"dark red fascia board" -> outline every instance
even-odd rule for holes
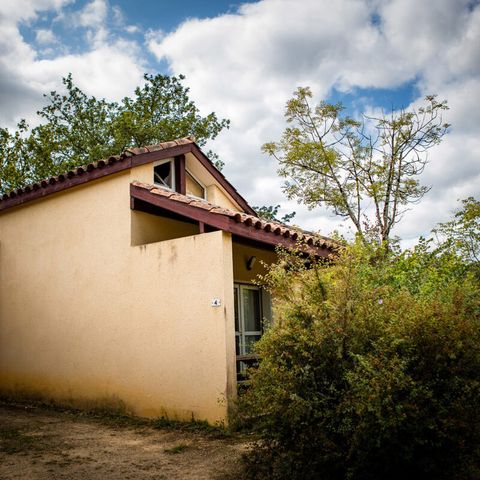
[[[200,162],[212,175],[232,197],[244,211],[252,215],[256,215],[255,211],[251,208],[245,200],[216,168],[212,164],[195,143],[186,143],[163,149],[122,158],[110,157],[115,160],[111,163],[104,162],[102,166],[93,167],[87,166],[82,173],[77,173],[70,177],[66,174],[50,179],[39,182],[41,186],[33,188],[29,191],[20,193],[0,201],[0,211],[37,199],[101,178],[108,175],[114,174],[133,167],[138,166],[172,157],[183,155],[190,152],[194,154]],[[72,171],[79,172],[78,168]]]
[[[113,164],[95,168],[91,171],[81,168],[82,173],[79,173],[79,168],[72,170],[77,173],[70,178],[67,174],[58,176],[53,179],[44,180],[33,185],[30,190],[5,199],[0,201],[0,211],[29,202],[30,201],[46,197],[47,196],[109,175],[117,173],[130,168],[131,159],[128,157],[123,159],[119,159]]]
[[[131,160],[131,167],[138,166],[157,161],[162,160],[167,158],[179,156],[191,152],[193,143],[186,143],[163,149],[145,153],[142,153],[129,157]]]
[[[72,169],[73,175],[69,173],[52,178],[44,180],[26,188],[31,190],[20,193],[0,201],[0,211],[17,206],[30,201],[42,198],[55,193],[96,180],[109,175],[115,174],[133,167],[163,159],[180,155],[190,151],[190,144],[180,144],[166,149],[144,153],[136,156],[112,157],[108,160],[101,163],[96,167],[91,164],[85,167],[81,167]]]
[[[274,246],[281,245],[287,248],[297,247],[296,242],[290,238],[286,238],[280,235],[250,226],[242,222],[238,222],[232,217],[220,214],[210,212],[201,208],[175,201],[163,196],[155,194],[144,188],[134,185],[130,185],[130,194],[131,198],[143,201],[160,208],[183,216],[230,233],[237,236],[269,245]],[[305,245],[305,250],[318,256],[327,257],[331,256],[331,251],[324,247],[313,247]]]
[[[257,216],[257,214],[252,208],[220,171],[213,166],[211,161],[208,158],[195,143],[190,144],[192,152],[197,158],[200,162],[209,172],[215,179],[225,189],[227,193],[231,195],[241,208],[247,213],[254,216]]]

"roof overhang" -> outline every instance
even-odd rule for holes
[[[136,202],[142,202],[165,212],[204,224],[210,227],[228,232],[236,237],[270,247],[282,246],[289,249],[293,249],[323,257],[329,257],[334,253],[335,245],[328,239],[296,230],[275,222],[268,222],[253,216],[233,211],[182,195],[139,182],[135,182],[130,185],[131,209],[137,209]]]

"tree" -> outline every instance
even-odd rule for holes
[[[270,221],[276,221],[287,224],[296,216],[296,212],[291,212],[282,216],[281,218],[278,218],[278,210],[280,209],[280,205],[278,204],[275,206],[254,206],[253,208],[256,212],[259,217],[265,220]]]
[[[360,121],[344,116],[342,104],[333,105],[323,102],[314,107],[310,104],[312,91],[308,88],[298,88],[291,100],[287,101],[285,117],[290,126],[286,128],[279,142],[266,143],[263,147],[264,151],[279,161],[278,173],[287,179],[283,188],[289,198],[295,198],[312,208],[323,204],[342,217],[350,219],[360,237],[364,239],[368,233],[373,231],[379,242],[389,241],[393,227],[400,221],[407,206],[420,200],[429,188],[420,184],[418,178],[427,163],[427,151],[441,141],[449,126],[442,121],[442,112],[448,108],[446,101],[439,102],[434,95],[426,97],[426,105],[417,109],[393,111],[389,114],[371,117],[364,115]]]
[[[440,223],[434,231],[441,249],[452,250],[467,262],[471,262],[476,264],[480,264],[480,202],[471,196],[466,199],[462,200],[462,208],[456,212],[453,219],[444,223]]]
[[[66,93],[53,92],[46,96],[48,104],[37,113],[42,123],[31,130],[24,119],[17,126],[17,131],[12,133],[4,128],[0,128],[0,189],[2,193],[32,182],[60,173],[77,166],[124,152],[127,148],[152,144],[192,135],[201,147],[210,139],[214,139],[222,129],[229,127],[229,121],[224,119],[219,120],[213,112],[202,118],[198,109],[188,96],[189,89],[182,85],[185,76],[146,75],[144,86],[136,88],[132,98],[126,97],[119,103],[88,96],[74,84],[71,74],[63,79]]]
[[[432,251],[428,242],[422,241],[414,250],[400,253],[358,241],[341,251],[335,263],[306,265],[302,257],[285,253],[264,279],[275,299],[275,320],[255,347],[261,359],[258,369],[251,371],[249,389],[240,397],[239,416],[257,431],[260,441],[247,455],[247,474],[254,479],[286,479],[363,480],[419,478],[430,480],[452,479],[463,480],[480,478],[480,290],[478,281],[453,251]]]

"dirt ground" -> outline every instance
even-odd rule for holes
[[[43,408],[12,405],[0,405],[0,480],[23,479],[35,480],[52,479],[86,480],[95,479],[241,479],[241,453],[250,447],[247,439],[238,437],[223,437],[217,433],[198,428],[194,430],[184,427],[157,428],[150,422],[100,417],[72,412],[61,412]]]

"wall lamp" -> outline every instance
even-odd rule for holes
[[[256,256],[252,256],[247,260],[246,265],[247,270],[252,270],[252,269],[255,264],[257,260],[257,258]]]

